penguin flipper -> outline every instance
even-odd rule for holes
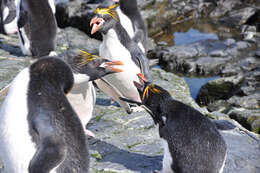
[[[136,29],[135,34],[133,38],[132,38],[134,42],[139,43],[140,41],[141,43],[144,38],[144,33],[142,29],[138,29],[137,27],[137,31]]]
[[[137,52],[133,52],[131,58],[132,56],[132,59],[135,63],[140,69],[141,73],[145,76],[146,80],[147,78],[150,82],[152,78],[151,77],[149,70],[149,61],[145,56],[144,54],[140,52],[142,50],[138,49],[141,50]]]
[[[118,91],[119,90],[107,81],[105,79],[101,78],[102,79],[95,80],[95,82],[99,88],[100,89],[108,95],[113,99],[118,102],[119,105],[125,109],[127,113],[131,113],[132,112],[129,104],[125,102],[120,99],[121,97],[125,97]]]
[[[54,129],[51,124],[51,118],[45,115],[39,115],[37,116],[32,120],[34,129],[38,132],[39,138],[39,145],[36,152],[30,162],[29,167],[29,172],[32,173],[47,173],[51,171],[51,170],[59,165],[61,161],[63,161],[66,154],[66,148],[65,141],[62,137],[62,136],[56,134]]]
[[[17,22],[18,28],[21,28],[27,23],[28,19],[28,12],[24,10],[24,7],[23,9],[21,5],[19,16]]]

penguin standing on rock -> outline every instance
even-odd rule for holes
[[[54,12],[55,14],[55,7],[54,0],[18,0],[17,11],[17,19],[18,31],[20,42],[21,48],[24,55],[30,55],[34,57],[40,57],[50,55],[56,55],[55,50],[56,44],[56,40],[57,26],[55,17]]]
[[[122,25],[125,29],[131,38],[137,43],[138,43],[139,48],[145,53],[147,52],[147,41],[148,39],[147,30],[143,19],[138,8],[137,1],[138,0],[113,0],[113,1],[118,3],[119,1],[119,8],[117,8],[117,12],[118,14]]]
[[[0,3],[0,33],[9,34],[13,34],[17,32],[17,24],[16,11],[16,7],[18,0],[1,0]]]
[[[117,5],[113,5],[108,7],[99,7],[94,11],[95,15],[92,19],[90,23],[92,27],[91,34],[100,31],[103,37],[103,41],[100,47],[99,52],[100,56],[106,58],[110,60],[118,60],[122,61],[124,65],[122,65],[123,72],[110,75],[96,81],[97,86],[116,101],[129,113],[133,111],[138,111],[139,109],[134,107],[130,108],[130,105],[126,102],[120,100],[119,97],[124,97],[138,101],[140,101],[140,97],[137,90],[132,81],[137,80],[136,72],[143,73],[146,78],[151,79],[149,71],[149,61],[141,50],[133,40],[129,36],[126,31],[121,24],[116,9]]]
[[[71,51],[67,51],[58,56],[71,65],[75,81],[73,88],[67,95],[68,100],[75,110],[80,119],[84,129],[86,135],[94,137],[94,133],[86,129],[87,124],[91,118],[96,100],[96,92],[94,87],[92,81],[101,77],[108,74],[107,68],[110,68],[110,72],[121,72],[121,70],[112,67],[112,65],[122,65],[122,62],[119,61],[107,62],[104,61],[108,61],[99,57],[83,51],[79,54],[78,52]],[[106,68],[101,69],[95,68],[94,64],[100,64],[103,63],[107,63]],[[83,66],[82,65],[79,69],[78,62],[79,60]]]
[[[74,59],[69,62],[78,62],[69,64],[69,65],[60,59],[53,57],[44,57],[34,63],[28,68],[26,68],[19,73],[12,82],[7,96],[0,110],[0,153],[4,166],[4,173],[23,173],[27,172],[34,173],[87,173],[89,165],[89,157],[87,142],[82,126],[81,121],[66,98],[66,94],[73,88],[75,74],[74,76],[69,66],[77,65],[80,72],[87,74],[88,80],[94,80],[107,74],[113,73],[118,70],[112,67],[110,61],[103,59],[96,59],[88,63],[83,59]]]
[[[141,74],[138,74],[141,83],[133,82],[137,88],[142,99],[142,103],[135,102],[127,99],[121,98],[123,100],[138,104],[144,106],[147,111],[149,112],[155,123],[159,125],[159,136],[163,139],[164,149],[163,167],[162,171],[156,171],[154,172],[171,173],[221,173],[223,170],[226,158],[227,148],[225,141],[218,131],[216,127],[209,119],[193,108],[178,101],[172,98],[168,91],[159,86],[147,81]]]

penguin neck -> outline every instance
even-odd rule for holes
[[[116,23],[113,28],[109,29],[107,33],[105,35],[103,34],[104,41],[105,40],[110,40],[108,39],[118,40],[126,49],[130,50],[131,46],[129,45],[133,44],[133,42],[129,35],[128,34],[119,21],[117,22]]]

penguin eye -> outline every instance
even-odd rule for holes
[[[156,88],[154,84],[151,84],[149,85],[145,88],[142,96],[142,100],[144,100],[145,96],[147,99],[149,95],[149,90],[153,93],[158,94],[162,92],[160,90]]]

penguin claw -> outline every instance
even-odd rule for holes
[[[93,137],[94,139],[95,135],[95,134],[89,130],[85,129],[84,128],[85,135],[88,136]]]

